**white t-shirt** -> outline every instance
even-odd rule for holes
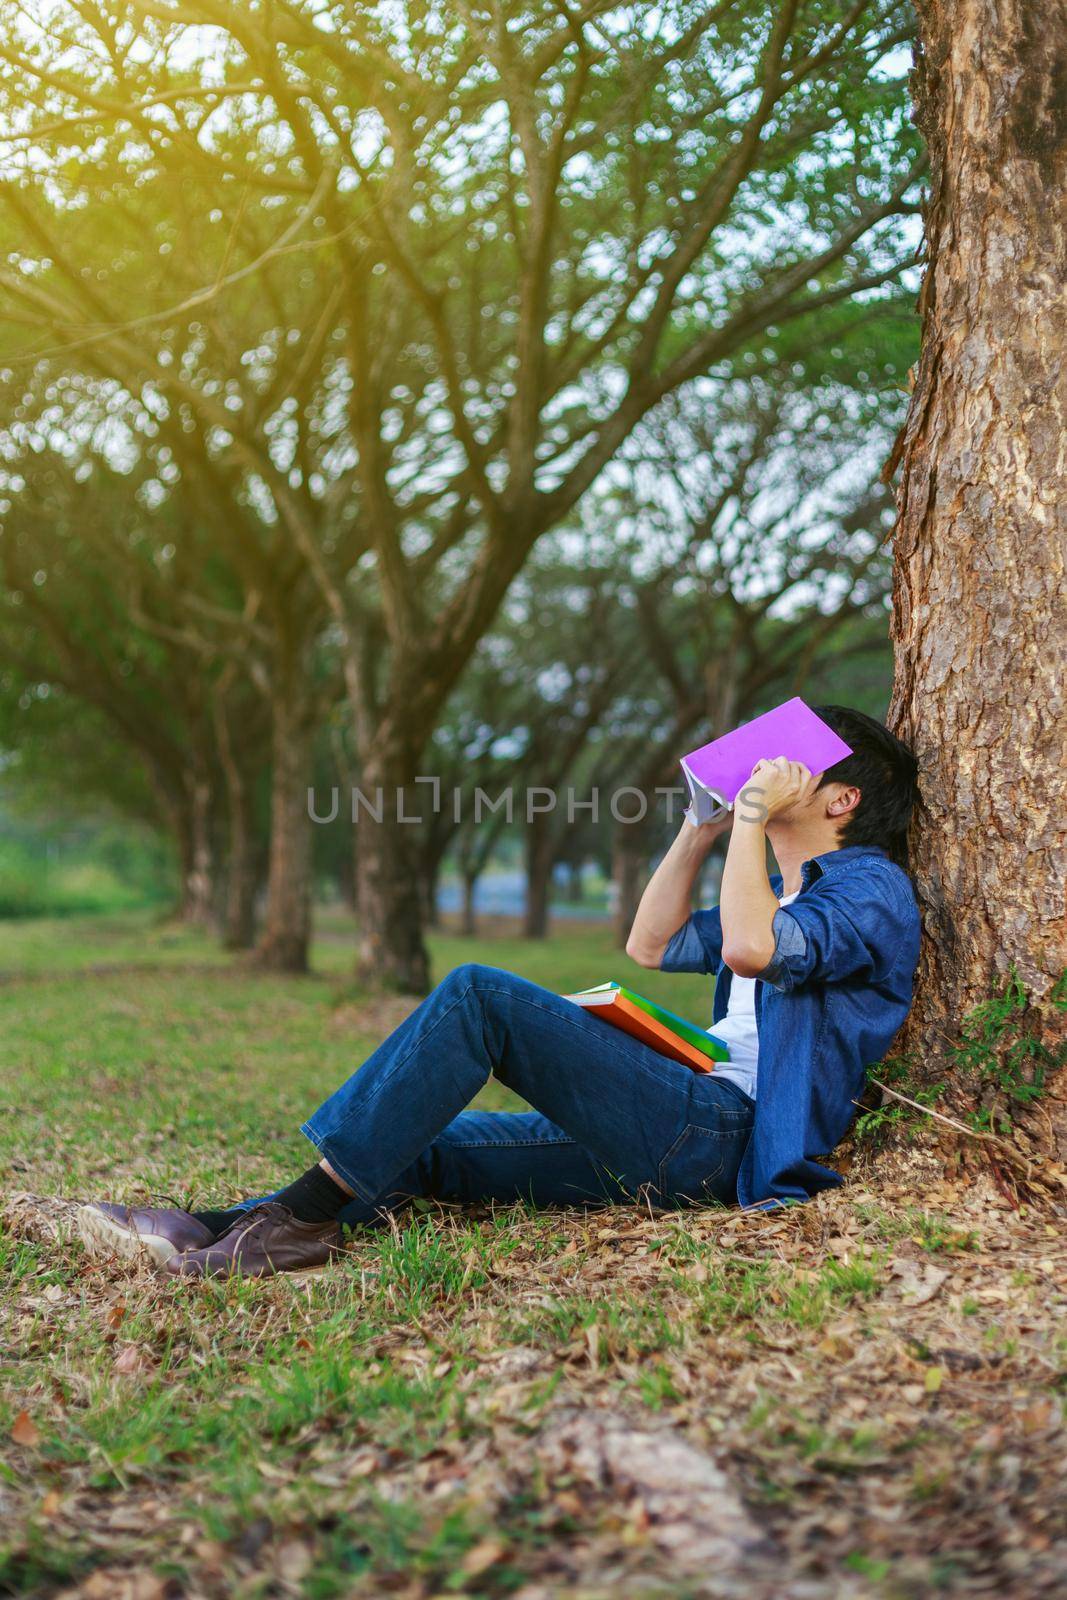
[[[713,1024],[710,1031],[729,1046],[731,1061],[715,1065],[715,1075],[733,1081],[751,1097],[755,1099],[758,1061],[758,1035],[755,1011],[755,987],[758,980],[732,975],[727,1014],[718,1022]],[[798,892],[780,899],[779,904],[785,906],[797,898]]]

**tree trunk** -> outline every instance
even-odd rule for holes
[[[648,845],[646,830],[636,824],[617,824],[613,844],[612,867],[612,881],[615,887],[615,904],[613,910],[613,929],[614,943],[620,948],[624,947],[629,936],[647,877]]]
[[[418,825],[398,820],[397,789],[406,790],[405,815],[416,816],[419,797],[412,795],[412,767],[403,754],[373,754],[362,763],[360,788],[372,802],[381,790],[381,821],[363,809],[359,813],[356,854],[358,915],[360,920],[360,942],[357,973],[360,982],[373,987],[406,994],[424,995],[430,988],[430,963],[423,937],[425,906],[421,841]]]
[[[920,757],[922,801],[911,847],[925,930],[916,1004],[901,1047],[935,1067],[968,1010],[1002,986],[1012,965],[1051,1026],[1049,995],[1063,968],[1061,742],[1065,474],[1062,440],[1067,394],[1064,376],[1067,132],[1056,98],[1067,68],[1067,4],[1060,0],[1040,8],[1017,0],[920,0],[916,85],[917,119],[931,150],[932,186],[926,222],[929,261],[921,295],[922,351],[907,420],[895,457],[902,465],[895,557],[893,633],[897,666],[889,721]]]
[[[342,905],[351,913],[355,913],[357,908],[355,873],[355,855],[341,859],[337,866],[334,878],[335,886]]]
[[[214,883],[211,829],[211,788],[205,777],[193,777],[188,785],[180,807],[177,823],[181,877],[179,920],[191,926],[209,929],[214,925]]]
[[[237,951],[252,949],[255,937],[255,912],[257,889],[257,872],[253,846],[251,812],[247,792],[242,786],[239,792],[229,796],[227,874],[226,879],[226,897],[223,912],[223,942],[226,949]]]
[[[237,951],[250,949],[254,945],[257,875],[254,851],[252,809],[249,785],[234,752],[226,710],[220,699],[216,704],[216,739],[224,778],[227,810],[225,899],[222,909],[223,943],[226,949]]]
[[[287,690],[279,694],[273,706],[271,800],[271,826],[266,909],[263,929],[256,955],[258,964],[270,970],[300,973],[307,971],[311,911],[312,841],[307,794],[311,762],[312,723],[299,695]]]
[[[477,931],[475,907],[475,891],[480,874],[476,872],[462,872],[462,899],[461,930],[464,935],[475,936]]]
[[[420,884],[423,906],[424,925],[429,929],[437,929],[440,925],[440,917],[438,907],[438,891],[442,863],[440,857],[424,859]]]
[[[525,848],[526,891],[523,931],[527,938],[545,938],[549,931],[551,891],[555,841],[547,817],[536,816],[526,827]]]

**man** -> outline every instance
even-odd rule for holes
[[[883,726],[857,711],[825,706],[818,711],[854,752],[821,776],[780,758],[759,762],[731,817],[696,827],[687,820],[645,890],[628,943],[627,952],[644,967],[716,975],[714,1031],[730,1043],[731,1061],[698,1075],[537,985],[498,969],[468,964],[453,971],[302,1128],[322,1160],[267,1200],[192,1213],[102,1204],[81,1211],[82,1236],[95,1248],[132,1255],[145,1248],[173,1276],[261,1275],[322,1265],[341,1247],[341,1224],[366,1223],[415,1195],[457,1201],[605,1204],[643,1194],[664,1207],[703,1203],[773,1204],[806,1197],[841,1180],[817,1160],[843,1137],[864,1084],[864,1067],[881,1059],[908,1011],[919,942],[919,916],[903,860],[916,783],[915,758]],[[690,914],[693,888],[715,840],[730,829],[719,907]],[[465,1110],[492,1073],[536,1109],[520,1114]],[[781,875],[767,874],[768,839]]]

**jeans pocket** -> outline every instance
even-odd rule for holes
[[[658,1186],[662,1203],[682,1206],[720,1201],[731,1202],[735,1197],[736,1172],[748,1138],[749,1127],[725,1130],[689,1124],[666,1153],[659,1165]]]

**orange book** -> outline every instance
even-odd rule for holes
[[[698,1049],[666,1024],[632,1001],[614,985],[565,996],[590,1012],[642,1041],[660,1054],[686,1065],[701,1074],[713,1071],[714,1059],[710,1053],[714,1043],[709,1036],[707,1052]]]

